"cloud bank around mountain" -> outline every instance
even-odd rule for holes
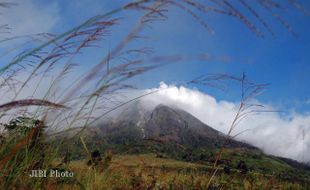
[[[248,117],[237,126],[233,132],[233,134],[237,134],[243,132],[235,138],[254,145],[260,148],[266,153],[279,156],[291,158],[299,161],[308,162],[310,161],[310,115],[291,112],[287,113],[283,116],[276,112],[271,112]],[[159,90],[158,93],[144,97],[142,101],[146,104],[154,106],[158,104],[166,104],[176,106],[192,114],[203,122],[224,133],[227,133],[238,108],[238,102],[230,102],[222,100],[220,101],[209,95],[198,90],[187,88],[183,86],[168,85],[162,81],[159,87],[146,90],[147,93],[151,90]],[[272,109],[272,106],[259,102],[261,104]]]

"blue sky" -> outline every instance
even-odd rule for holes
[[[146,97],[146,101],[175,105],[189,112],[202,121],[220,131],[226,132],[237,110],[240,96],[240,87],[234,85],[230,86],[228,91],[221,91],[205,86],[183,85],[188,81],[199,76],[209,74],[223,74],[240,75],[245,72],[249,79],[258,83],[268,83],[272,84],[258,98],[257,102],[272,110],[281,110],[287,113],[278,112],[265,113],[255,117],[247,117],[238,128],[236,134],[241,131],[251,129],[246,133],[241,134],[240,139],[252,144],[271,154],[283,156],[303,161],[310,161],[310,90],[309,86],[310,76],[310,43],[310,17],[285,5],[286,10],[283,16],[290,24],[297,35],[296,38],[289,32],[269,13],[263,8],[254,4],[253,5],[275,33],[274,37],[263,28],[255,18],[236,3],[237,7],[245,13],[247,17],[263,31],[265,35],[263,39],[258,37],[236,18],[215,14],[205,14],[197,13],[215,30],[215,34],[212,35],[194,19],[183,11],[175,8],[169,9],[167,21],[154,23],[151,28],[144,29],[142,34],[149,37],[145,39],[140,39],[130,43],[128,48],[151,47],[155,55],[169,56],[174,55],[191,56],[205,54],[211,56],[209,60],[199,60],[191,59],[181,62],[166,65],[130,80],[133,85],[140,88],[139,92],[147,92],[151,89],[158,89],[162,92]],[[11,35],[34,34],[44,32],[60,34],[80,24],[89,18],[98,14],[102,14],[119,7],[130,0],[75,0],[10,0],[19,4],[9,9],[0,9],[0,25],[9,23],[12,28]],[[110,34],[99,44],[102,48],[93,48],[84,50],[82,54],[75,58],[72,62],[80,64],[73,74],[76,78],[102,60],[107,54],[131,29],[140,15],[137,11],[130,10],[113,15],[116,18],[120,18],[120,23],[112,28]],[[4,57],[3,53],[15,45],[16,41],[8,44],[0,44],[0,66],[7,64],[14,52]],[[61,83],[65,88],[74,80],[68,77]],[[23,97],[29,97],[32,85],[30,81],[28,90],[22,93]],[[41,84],[43,95],[50,81],[46,80]],[[305,7],[310,8],[310,1],[306,0],[301,1]],[[129,91],[128,96],[137,94],[137,91]],[[306,131],[305,139],[300,137]],[[306,160],[302,157],[305,152]],[[117,60],[110,63],[117,64]],[[240,2],[235,0],[229,2]]]
[[[136,78],[133,82],[140,88],[149,88],[157,86],[161,80],[169,84],[178,84],[204,74],[225,73],[239,75],[244,71],[249,78],[260,83],[270,83],[270,87],[257,99],[274,105],[280,109],[295,109],[302,112],[308,112],[310,105],[310,90],[308,81],[310,81],[310,43],[310,17],[293,10],[289,10],[283,16],[291,25],[298,37],[292,35],[269,14],[260,7],[256,9],[261,13],[275,33],[275,38],[260,26],[266,36],[262,39],[258,37],[235,18],[215,14],[201,15],[215,31],[214,35],[209,34],[207,30],[186,13],[176,9],[169,10],[167,21],[155,23],[151,29],[147,29],[142,33],[150,37],[148,40],[136,42],[153,48],[155,55],[192,55],[204,53],[216,58],[206,61],[189,61],[168,65]],[[21,5],[25,2],[34,6],[33,10],[42,9],[42,14],[46,15],[47,21],[40,23],[44,25],[51,23],[47,18],[53,19],[53,24],[45,28],[54,33],[61,33],[82,22],[93,15],[104,13],[118,7],[128,1],[101,1],[97,0],[89,1],[85,0],[75,1],[55,1],[36,0],[32,1],[17,1]],[[120,25],[113,28],[113,34],[104,41],[101,49],[92,49],[84,53],[77,61],[81,63],[83,69],[97,63],[125,32],[130,29],[138,15],[134,10],[114,15],[122,19]],[[239,90],[233,89],[227,93],[201,86],[196,86],[202,91],[208,92],[218,98],[233,101],[238,101]],[[310,7],[310,1],[302,1],[306,7]],[[226,57],[227,61],[218,61],[222,57]],[[253,17],[253,22],[258,23]]]

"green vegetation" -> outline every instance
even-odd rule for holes
[[[151,187],[155,189],[205,189],[211,174],[205,171],[212,169],[204,165],[185,162],[173,160],[174,159],[159,158],[154,154],[144,154],[142,155],[115,155],[108,170],[98,175],[96,180],[100,183],[100,178],[102,183],[97,187],[106,187],[104,188],[114,187],[114,189],[133,189],[139,186],[142,189],[146,189]],[[210,189],[292,189],[306,189],[307,186],[292,182],[280,179],[273,175],[267,175],[254,172],[250,172],[246,174],[242,174],[239,170],[234,170],[230,175],[222,171],[216,178]],[[77,171],[85,169],[83,162],[79,161],[77,162],[73,162],[71,166]],[[79,176],[81,180],[86,179],[80,172]],[[121,179],[119,181],[114,179]]]
[[[170,144],[169,145],[151,141],[137,141],[126,139],[109,144],[103,140],[98,144],[95,138],[83,140],[84,144],[79,141],[71,144],[66,142],[59,146],[62,158],[56,153],[54,148],[43,141],[44,133],[38,133],[31,138],[36,140],[28,140],[25,148],[18,150],[18,154],[13,155],[1,170],[0,189],[15,188],[60,189],[149,189],[206,189],[208,185],[210,189],[266,189],[270,188],[279,189],[306,189],[310,182],[310,172],[292,167],[282,160],[268,156],[256,149],[240,148],[225,148],[222,157],[218,162],[219,166],[218,172],[209,186],[208,182],[212,175],[215,154],[218,149],[208,149],[204,148],[190,149]],[[5,126],[10,130],[10,137],[5,139],[1,151],[8,150],[7,146],[15,147],[18,142],[29,134],[30,129],[43,129],[43,123],[29,118],[17,118]],[[73,178],[29,178],[29,171],[34,169],[69,171],[75,173]],[[88,162],[89,155],[85,154],[84,145],[88,151],[95,152]],[[246,166],[246,170],[239,167],[241,160]],[[16,137],[20,140],[12,142]],[[94,151],[97,147],[101,151]],[[62,141],[59,137],[56,142]],[[69,147],[71,152],[66,151]]]

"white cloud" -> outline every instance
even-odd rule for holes
[[[282,116],[278,113],[264,113],[259,115],[248,117],[235,129],[234,134],[248,130],[237,137],[240,140],[245,141],[258,147],[265,151],[266,153],[290,158],[302,161],[310,161],[310,115],[306,115],[298,113],[288,113],[288,116]],[[162,82],[160,85],[158,93],[146,97],[142,100],[154,106],[160,103],[174,105],[187,111],[205,123],[222,132],[227,133],[230,125],[236,113],[238,107],[238,103],[225,101],[219,101],[209,95],[194,89],[190,89],[183,86],[179,87],[172,85],[168,85]],[[264,106],[272,108],[270,105],[263,104]]]
[[[38,2],[29,0],[11,0],[10,3],[14,3],[16,5],[9,8],[2,8],[0,18],[0,26],[3,25],[8,24],[11,29],[12,27],[11,34],[12,36],[33,34],[45,32],[49,32],[55,25],[59,19],[58,6],[55,2],[51,2],[39,5]]]
[[[310,115],[292,112],[289,112],[285,117],[280,115],[279,113],[264,113],[259,115],[248,117],[235,128],[234,135],[245,130],[248,130],[237,137],[240,140],[245,141],[258,147],[269,154],[286,157],[301,161],[310,162]],[[157,88],[127,92],[125,99],[129,99],[153,90],[159,90],[158,93],[146,96],[141,101],[148,107],[153,108],[159,104],[163,104],[176,106],[190,113],[206,124],[226,134],[238,108],[238,102],[220,101],[213,97],[196,89],[192,89],[182,86],[178,87],[174,85],[168,85],[162,81],[159,87]],[[19,98],[25,98],[32,94],[34,85],[36,87],[36,82],[32,81],[20,95]],[[42,97],[46,91],[48,84],[42,84],[41,88],[37,90],[36,98]],[[10,97],[3,88],[0,94],[8,99],[3,98],[0,102],[2,103],[8,101]],[[272,109],[272,106],[257,102],[263,105]],[[65,82],[70,80],[66,80],[61,84],[65,86]],[[120,101],[125,98],[122,95]]]

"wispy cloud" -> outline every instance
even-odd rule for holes
[[[55,25],[59,19],[59,15],[58,13],[59,9],[56,2],[51,2],[39,5],[37,1],[25,0],[11,0],[10,3],[15,5],[8,8],[2,8],[0,18],[0,25],[4,25],[8,24],[11,29],[9,34],[13,36],[20,35],[24,35],[40,33],[45,32],[49,32]]]

